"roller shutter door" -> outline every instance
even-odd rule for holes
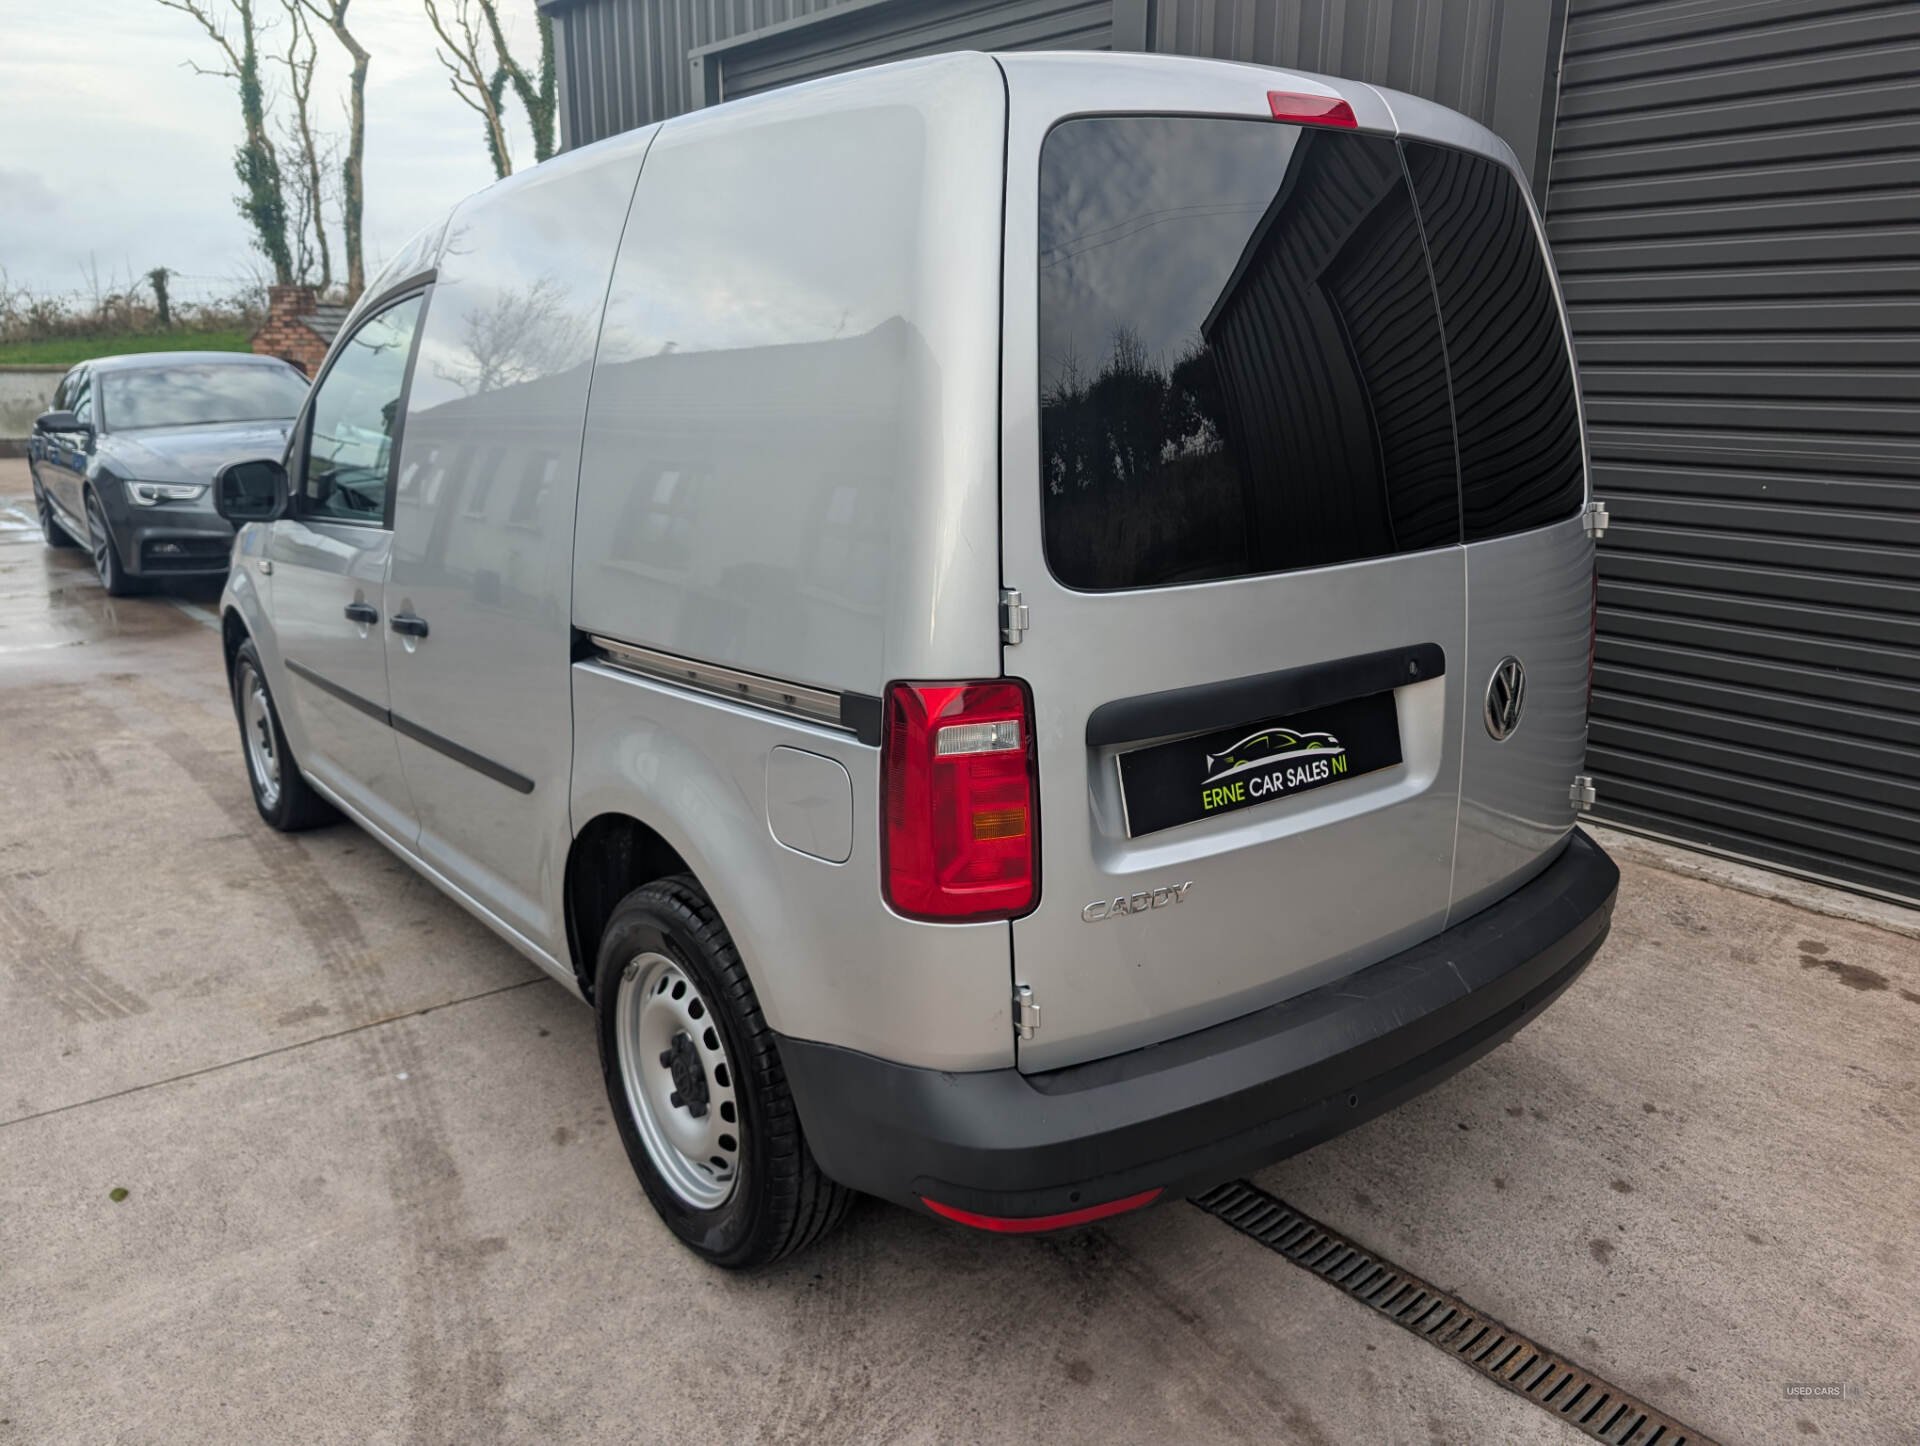
[[[1841,0],[1572,0],[1547,215],[1581,360],[1596,489],[1613,516],[1600,556],[1600,614],[1590,751],[1604,818],[1905,899],[1920,898],[1920,83],[1920,3]]]
[[[898,0],[894,3],[846,7],[844,16],[830,11],[813,21],[745,43],[721,57],[720,99],[732,99],[850,69],[957,50],[1104,49],[1111,48],[1112,0]]]

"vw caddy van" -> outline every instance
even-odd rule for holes
[[[1573,981],[1607,933],[1618,872],[1577,827],[1591,662],[1595,527],[1569,337],[1538,219],[1507,147],[1455,113],[1364,85],[1232,64],[1152,57],[958,54],[873,69],[704,110],[565,154],[474,196],[390,264],[341,331],[280,460],[235,464],[219,476],[220,508],[241,527],[221,612],[245,760],[262,817],[293,830],[345,814],[597,1010],[600,1061],[616,1122],[645,1191],[676,1235],[710,1262],[753,1267],[808,1244],[862,1191],[991,1232],[1053,1230],[1180,1196],[1302,1149],[1422,1091],[1511,1035]]]

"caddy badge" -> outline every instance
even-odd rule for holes
[[[1190,880],[1177,885],[1162,886],[1128,895],[1092,901],[1082,909],[1082,919],[1087,922],[1096,922],[1115,917],[1129,916],[1180,903],[1194,884]]]

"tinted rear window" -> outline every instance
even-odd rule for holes
[[[1066,121],[1051,132],[1042,151],[1040,210],[1041,427],[1046,552],[1053,572],[1072,587],[1113,589],[1232,577],[1407,551],[1457,542],[1456,469],[1439,324],[1409,193],[1393,141],[1233,119],[1110,117]]]
[[[1426,232],[1442,312],[1459,429],[1464,530],[1469,541],[1540,526],[1577,512],[1584,496],[1584,472],[1575,388],[1558,305],[1526,201],[1512,172],[1482,156],[1411,141],[1405,149]]]
[[[1583,481],[1573,381],[1548,274],[1518,184],[1492,161],[1427,146],[1408,158],[1429,218],[1426,245],[1398,145],[1389,139],[1243,119],[1123,116],[1069,120],[1051,131],[1041,155],[1039,294],[1043,514],[1048,565],[1067,585],[1094,590],[1153,586],[1281,571],[1446,546],[1469,539],[1538,525],[1577,509]]]

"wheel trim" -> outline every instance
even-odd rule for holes
[[[250,772],[264,807],[270,810],[277,804],[280,792],[280,762],[275,743],[270,700],[263,679],[253,667],[243,663],[239,681],[241,724]]]
[[[666,955],[650,952],[635,956],[623,970],[615,1003],[615,1041],[629,1112],[652,1164],[677,1198],[695,1210],[715,1210],[728,1202],[737,1186],[743,1134],[738,1107],[738,1080],[716,1020],[688,973]],[[702,1074],[707,1097],[704,1116],[695,1116],[685,1099],[675,1105],[675,1072],[661,1060],[683,1035]]]

